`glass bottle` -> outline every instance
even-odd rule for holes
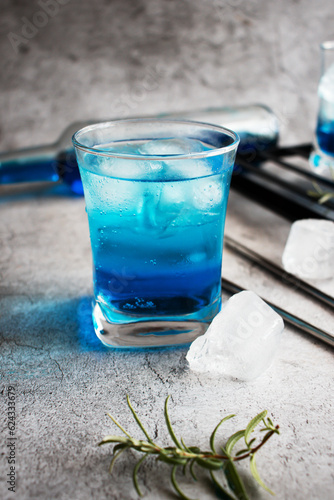
[[[318,88],[319,105],[316,130],[315,133],[315,147],[310,157],[310,163],[315,172],[321,175],[334,178],[334,41],[328,41],[321,44],[321,76]]]
[[[82,185],[73,147],[71,141],[72,135],[78,130],[96,121],[90,120],[70,124],[63,132],[56,142],[48,145],[38,146],[0,154],[0,185],[24,182],[50,181],[55,182],[64,181],[73,193],[83,195]],[[215,108],[210,108],[188,112],[167,113],[157,115],[158,118],[175,118],[206,122],[227,127],[238,133],[240,140],[238,152],[243,154],[249,159],[253,159],[257,151],[262,151],[273,147],[277,144],[279,133],[278,121],[276,116],[268,107],[258,104],[252,105]]]

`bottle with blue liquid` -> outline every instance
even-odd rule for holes
[[[78,166],[71,140],[73,134],[84,126],[95,123],[96,119],[73,123],[67,127],[56,142],[48,145],[32,147],[10,152],[0,153],[0,185],[33,182],[61,182],[68,186],[69,191],[77,195],[83,195],[83,189]],[[276,147],[279,134],[278,121],[276,116],[268,107],[259,104],[229,107],[213,108],[183,112],[160,114],[155,118],[169,118],[194,120],[224,126],[236,132],[240,138],[238,153],[243,155],[246,160],[253,161],[258,151],[263,151]]]
[[[315,148],[310,157],[310,163],[315,172],[319,174],[330,178],[334,178],[334,41],[328,41],[321,44],[322,69],[321,76],[318,88],[319,103],[319,107],[315,138]]]

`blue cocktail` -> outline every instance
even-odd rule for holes
[[[207,325],[221,308],[220,287],[223,233],[230,180],[238,141],[235,134],[220,127],[190,122],[159,120],[124,120],[86,127],[74,135],[74,143],[83,184],[90,231],[93,259],[95,304],[93,317],[96,333],[105,344],[116,347],[137,347],[188,343],[205,331]]]
[[[317,173],[334,178],[334,41],[329,41],[321,44],[322,64],[322,75],[320,80],[318,89],[319,101],[319,107],[316,131],[316,141],[315,148],[310,157],[310,163]]]

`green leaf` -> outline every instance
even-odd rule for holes
[[[183,446],[183,447],[188,453],[192,453],[192,451],[186,446],[184,441],[182,437],[181,438],[181,442]]]
[[[240,430],[233,434],[228,440],[224,449],[223,450],[228,456],[231,455],[233,449],[236,444],[240,439],[244,437],[245,433],[245,430]]]
[[[117,453],[114,453],[114,454],[109,467],[109,473],[111,474],[115,463],[117,459],[125,450],[125,448],[121,449],[119,449]]]
[[[223,418],[217,425],[212,433],[210,437],[210,446],[214,454],[215,453],[216,455],[215,444],[214,446],[215,436],[217,431],[221,424],[226,421],[234,417],[236,415],[232,414]]]
[[[235,465],[231,459],[229,459],[225,466],[224,471],[228,484],[230,488],[235,494],[239,500],[249,500],[244,484],[236,469]]]
[[[143,496],[138,483],[138,479],[137,477],[138,471],[142,463],[145,459],[147,456],[147,454],[145,454],[137,463],[134,468],[133,473],[133,483],[136,490],[139,496]]]
[[[110,435],[103,438],[101,442],[98,443],[98,446],[109,443],[129,443],[129,441],[128,439],[121,436]]]
[[[215,486],[218,490],[220,492],[220,496],[221,496],[223,500],[235,500],[235,497],[232,497],[227,491],[219,482],[216,478],[213,472],[214,471],[210,471],[210,474],[213,482]]]
[[[257,469],[255,458],[255,454],[252,454],[250,460],[250,469],[252,474],[254,478],[262,488],[263,488],[268,492],[273,495],[275,495],[272,490],[271,490],[265,485],[261,479]]]
[[[119,428],[125,435],[131,439],[131,437],[127,431],[122,427],[110,413],[107,413],[107,414],[111,419]]]
[[[168,396],[165,401],[164,414],[167,427],[170,435],[172,439],[176,445],[179,449],[182,449],[182,447],[175,435],[169,418],[168,409],[168,401],[170,397],[171,396]]]
[[[114,454],[120,450],[123,449],[129,448],[129,445],[124,443],[120,443],[120,444],[115,445],[113,449],[113,454]]]
[[[197,477],[196,474],[195,474],[193,469],[196,462],[195,458],[190,461],[190,465],[189,469],[192,477],[195,481],[197,481]]]
[[[134,448],[141,452],[146,453],[154,453],[154,447],[148,443],[143,442],[140,446]]]
[[[173,485],[174,488],[181,498],[185,500],[193,500],[191,499],[183,493],[178,484],[176,480],[176,472],[177,466],[175,466],[172,468],[171,477],[171,481]]]
[[[308,196],[313,197],[319,197],[319,193],[317,191],[307,190],[307,192],[306,192]]]
[[[317,193],[321,195],[323,191],[322,190],[318,183],[314,182],[312,182],[313,186],[315,189]]]
[[[249,445],[248,441],[251,434],[259,423],[264,419],[267,414],[267,412],[265,409],[264,411],[260,413],[251,420],[247,426],[245,431],[245,435],[244,436],[246,445],[249,446]]]
[[[253,438],[249,441],[248,446],[250,448],[251,448],[253,444],[256,440],[256,438]]]
[[[198,464],[204,468],[211,470],[218,470],[222,469],[223,465],[223,463],[221,460],[212,458],[204,458],[198,457],[195,459]]]
[[[161,453],[157,458],[157,460],[170,464],[175,465],[184,465],[187,463],[187,459],[186,458],[182,458],[172,457]]]
[[[201,452],[200,448],[195,446],[192,446],[188,448],[191,453],[201,453]]]
[[[153,442],[148,433],[141,422],[135,411],[132,406],[130,402],[129,396],[127,394],[127,403],[138,425],[146,437],[148,441],[152,444],[153,444]]]
[[[318,201],[319,204],[323,204],[327,202],[330,199],[334,197],[334,193],[326,192],[328,193],[324,193]]]
[[[244,454],[249,453],[249,449],[247,448],[245,449],[243,449],[239,451],[234,455],[237,457],[238,457]]]
[[[274,428],[274,425],[270,417],[267,417],[267,421],[270,427],[273,428]]]

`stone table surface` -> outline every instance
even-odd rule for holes
[[[206,447],[211,430],[224,415],[237,412],[237,417],[221,430],[221,439],[244,425],[259,411],[266,408],[274,422],[281,426],[281,434],[260,451],[258,466],[266,483],[275,491],[277,500],[333,499],[333,350],[324,344],[290,327],[285,328],[280,349],[271,368],[251,384],[226,378],[212,378],[191,372],[185,359],[187,348],[139,352],[123,352],[105,349],[95,337],[90,320],[90,297],[92,292],[91,255],[83,198],[71,198],[56,190],[46,191],[40,188],[31,193],[2,193],[0,226],[1,242],[0,261],[1,319],[1,427],[0,498],[7,500],[72,499],[138,499],[130,478],[136,457],[131,453],[123,456],[115,467],[112,478],[108,473],[111,447],[97,448],[100,438],[117,430],[105,413],[110,412],[132,433],[139,437],[139,433],[126,405],[126,393],[149,430],[160,443],[168,443],[168,438],[163,419],[163,404],[167,395],[171,393],[170,414],[177,434],[182,435],[186,443],[198,443]],[[226,227],[226,233],[279,262],[291,223],[231,191]],[[329,312],[225,250],[223,272],[225,276],[324,328],[333,331],[332,317]],[[176,499],[170,485],[168,465],[147,460],[140,473],[140,483],[147,499]],[[14,386],[16,397],[16,493],[7,490],[6,476],[9,472],[7,411],[9,386]],[[180,478],[188,495],[205,500],[216,496],[204,477],[202,485]],[[264,499],[270,496],[255,485],[245,465],[244,470],[245,481],[250,484],[251,499]],[[333,284],[323,283],[329,292]]]

